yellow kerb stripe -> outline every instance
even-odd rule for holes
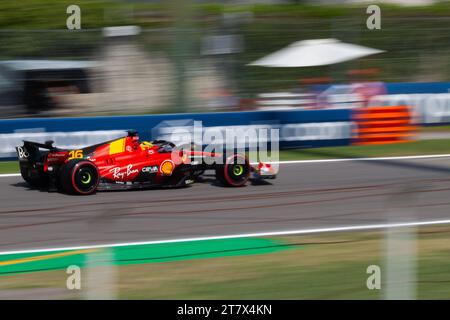
[[[19,259],[0,262],[0,266],[4,266],[24,263],[37,261],[51,259],[56,258],[73,255],[83,254],[98,251],[98,249],[87,249],[83,250],[77,250],[59,253],[30,257]]]
[[[124,138],[117,140],[110,143],[110,149],[109,153],[110,155],[119,153],[124,152],[125,148],[125,138]]]

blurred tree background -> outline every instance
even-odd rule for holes
[[[82,9],[81,30],[66,30],[66,9],[74,1],[56,0],[2,0],[0,6],[0,59],[40,58],[87,59],[92,58],[103,44],[102,27],[109,26],[132,25],[140,26],[143,32],[138,36],[138,41],[150,52],[162,52],[176,62],[181,59],[192,65],[203,59],[209,59],[226,70],[236,94],[242,97],[280,89],[288,89],[298,85],[299,79],[329,75],[336,82],[348,81],[345,70],[361,68],[376,68],[380,70],[375,80],[386,81],[450,81],[450,2],[446,1],[429,6],[413,7],[401,7],[381,4],[382,30],[367,30],[366,25],[366,5],[345,5],[333,6],[297,4],[262,5],[204,4],[192,1],[188,3],[190,10],[182,27],[182,37],[189,45],[174,46],[175,42],[180,41],[180,25],[175,24],[178,15],[173,13],[178,3],[171,1],[158,3],[141,1],[97,0],[78,0],[76,4]],[[386,50],[386,53],[342,64],[337,67],[280,69],[244,66],[250,62],[296,41],[315,38],[337,38],[344,41]],[[242,50],[228,55],[206,56],[201,54],[204,35],[237,34],[242,40]]]

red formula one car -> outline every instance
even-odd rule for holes
[[[178,148],[171,142],[159,140],[149,142],[140,140],[136,131],[129,131],[126,137],[75,150],[64,150],[53,146],[53,142],[40,143],[25,141],[23,146],[16,147],[23,179],[32,187],[47,188],[51,190],[60,190],[67,193],[86,195],[91,194],[100,189],[126,189],[156,187],[175,187],[188,185],[196,181],[205,171],[210,169],[215,170],[215,178],[225,186],[243,187],[251,177],[259,179],[272,179],[276,176],[269,164],[260,163],[254,167],[250,165],[246,157],[237,153],[226,154],[228,155],[208,153],[187,148]]]

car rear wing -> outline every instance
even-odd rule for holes
[[[47,149],[51,151],[53,151],[57,150],[57,148],[53,146],[54,141],[50,140],[49,141],[45,141],[45,143],[41,143],[29,141],[24,140],[24,146],[34,146],[40,148]]]
[[[58,151],[58,149],[53,146],[54,141],[46,141],[45,143],[41,143],[29,141],[22,141],[24,142],[23,146],[16,146],[16,150],[19,160],[23,162],[35,162],[40,160],[42,153],[38,148],[46,149],[50,151]]]

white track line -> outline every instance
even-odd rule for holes
[[[105,248],[129,246],[177,243],[195,241],[217,240],[224,239],[249,238],[254,237],[284,236],[289,235],[295,235],[321,233],[332,232],[348,231],[371,230],[375,229],[398,228],[434,225],[439,225],[450,224],[450,219],[445,220],[419,221],[413,222],[393,223],[364,225],[359,225],[335,227],[324,228],[306,229],[279,231],[273,231],[254,233],[235,234],[231,235],[210,236],[162,240],[135,242],[109,244],[105,244],[70,247],[48,248],[26,250],[10,251],[0,252],[0,255],[47,252],[73,250],[79,250]]]
[[[450,157],[450,154],[437,154],[435,155],[426,155],[406,156],[384,157],[357,158],[345,158],[327,159],[305,160],[295,160],[285,161],[267,162],[273,164],[292,164],[315,163],[339,162],[362,161],[397,160],[424,159],[435,158],[445,158]],[[11,174],[0,174],[0,178],[3,177],[17,177],[22,175],[19,173],[13,173]],[[253,165],[259,163],[250,163]]]
[[[427,155],[405,156],[383,157],[356,158],[347,158],[327,159],[305,160],[296,160],[286,161],[270,162],[268,163],[279,164],[292,164],[315,163],[338,162],[363,161],[369,161],[392,160],[403,160],[420,159],[441,158],[445,158],[450,157],[450,154],[437,154],[435,155]],[[256,162],[251,164],[257,164]]]
[[[12,174],[0,174],[0,177],[17,177],[22,175],[19,173],[14,173]]]

